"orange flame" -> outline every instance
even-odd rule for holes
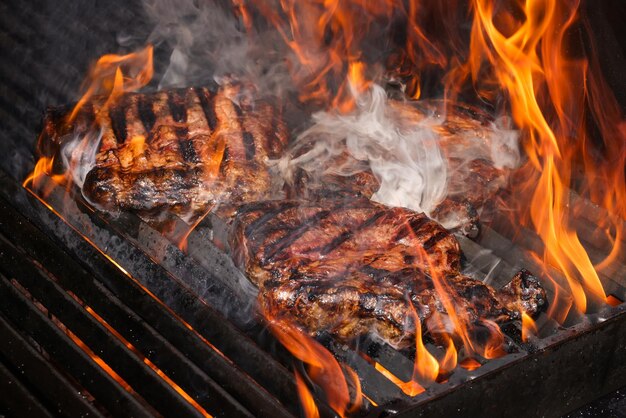
[[[54,182],[42,182],[42,176],[52,172],[54,162],[54,158],[42,157],[37,162],[33,170],[23,182],[23,187],[27,187],[29,185],[36,189],[42,189],[41,192],[44,196],[48,196],[57,183],[63,185],[66,178],[64,175],[53,175],[51,177]]]
[[[518,9],[516,15],[496,7],[494,0],[474,0],[473,5],[475,12],[470,55],[465,71],[480,85],[478,78],[481,67],[486,63],[491,66],[496,84],[508,92],[514,121],[526,132],[524,147],[529,160],[524,173],[532,173],[517,191],[531,193],[531,202],[526,207],[530,222],[544,243],[543,261],[561,271],[567,282],[560,285],[568,287],[578,310],[585,313],[590,296],[604,302],[606,298],[600,279],[572,223],[574,213],[570,204],[570,190],[575,182],[576,156],[583,155],[585,173],[583,189],[607,210],[606,225],[611,227],[613,238],[620,238],[623,234],[623,219],[625,215],[626,192],[623,167],[626,153],[624,131],[614,127],[624,125],[614,99],[609,90],[602,84],[599,70],[589,71],[589,60],[569,57],[565,54],[568,44],[568,33],[578,22],[578,1],[560,2],[552,0],[532,0],[515,2]],[[591,109],[603,134],[606,148],[615,154],[606,157],[614,163],[598,165],[589,149],[589,138],[584,116],[586,106]],[[598,265],[603,268],[614,259],[619,240],[615,239],[615,246],[606,260]],[[602,111],[609,108],[610,121]]]
[[[538,328],[535,322],[529,315],[522,311],[522,341],[527,342],[531,335],[535,336],[538,335]]]
[[[435,358],[427,349],[423,343],[421,323],[420,319],[413,305],[409,302],[409,311],[415,324],[415,360],[411,379],[405,382],[396,376],[379,363],[375,361],[374,366],[378,371],[395,384],[406,394],[413,397],[425,391],[424,387],[419,382],[427,383],[436,381],[440,371],[440,364]]]
[[[427,350],[423,343],[421,322],[413,305],[409,302],[410,311],[415,323],[415,346],[416,350],[414,367],[412,380],[420,379],[428,382],[435,381],[439,373],[439,364],[432,354]]]
[[[443,49],[457,48],[458,39],[440,37],[437,44],[423,28],[422,20],[442,16],[444,21],[451,14],[450,9],[454,9],[457,1],[451,0],[444,6],[435,6],[437,12],[428,14],[427,6],[416,0],[389,0],[375,1],[353,0],[280,0],[280,11],[273,8],[265,1],[253,0],[248,7],[257,10],[277,29],[285,44],[293,54],[290,67],[293,80],[300,93],[300,99],[324,105],[340,112],[348,112],[354,108],[354,71],[358,71],[360,80],[357,91],[363,92],[376,75],[387,70],[402,78],[409,87],[408,95],[419,98],[420,86],[420,70],[426,68],[445,68],[449,62]],[[381,68],[380,54],[368,50],[370,44],[380,43],[382,38],[391,39],[392,28],[402,26],[404,30],[395,45],[390,46],[398,50],[389,58],[391,68]],[[246,8],[241,0],[232,0],[237,12],[242,18],[247,29],[252,32],[251,11]],[[390,45],[386,43],[380,49],[389,49]],[[454,31],[448,30],[445,34],[449,35]]]
[[[400,379],[392,373],[379,363],[376,362],[374,365],[375,368],[388,379],[395,384],[407,395],[413,397],[425,391],[424,387],[419,384],[414,378],[406,382]]]
[[[269,321],[270,329],[284,347],[288,349],[295,357],[308,365],[308,373],[313,382],[322,388],[326,396],[328,405],[343,418],[348,412],[359,409],[362,401],[360,390],[360,384],[358,376],[346,366],[342,366],[326,348],[285,320],[273,318],[266,314]],[[311,414],[307,417],[317,416],[317,408],[311,408],[312,397],[302,378],[296,372],[296,379],[300,398],[304,411]],[[351,381],[356,393],[353,402],[351,398],[346,373]],[[345,374],[343,369],[348,370]]]
[[[490,320],[482,319],[477,323],[471,318],[469,313],[464,308],[467,302],[450,284],[440,271],[438,271],[431,258],[422,248],[417,249],[430,274],[435,289],[449,319],[454,327],[454,333],[460,337],[463,345],[470,355],[477,354],[487,359],[499,357],[505,354],[502,348],[504,337],[498,325]],[[433,319],[442,323],[443,319],[437,314]]]
[[[444,338],[446,341],[446,349],[444,357],[440,360],[439,364],[440,374],[443,375],[447,374],[453,371],[457,365],[458,354],[456,349],[452,338],[446,334],[444,334]]]
[[[607,302],[610,306],[615,307],[620,305],[624,302],[613,295],[608,295],[607,300]]]
[[[103,96],[108,97],[103,108],[105,109],[125,92],[135,91],[149,83],[153,75],[153,48],[151,44],[139,51],[125,55],[108,54],[101,57],[92,69],[84,85],[85,92],[69,116],[68,122],[72,122],[81,108],[95,96]]]
[[[304,416],[308,418],[316,418],[320,417],[319,412],[312,395],[303,379],[296,369],[294,372],[296,380],[297,389],[303,410]]]
[[[466,370],[471,371],[475,370],[481,367],[481,363],[476,360],[476,359],[469,357],[459,362],[459,366]]]
[[[125,93],[135,91],[146,85],[151,80],[153,73],[153,48],[151,44],[139,51],[125,55],[117,55],[111,54],[102,56],[96,63],[83,84],[84,93],[65,120],[65,125],[70,126],[75,120],[81,109],[95,97],[102,97],[106,98],[97,112],[93,127],[84,138],[75,138],[81,141],[72,153],[70,164],[65,173],[52,175],[56,156],[44,156],[39,159],[33,171],[25,180],[23,184],[24,187],[30,186],[36,189],[40,187],[39,180],[44,174],[51,175],[52,183],[47,183],[45,190],[38,190],[45,198],[54,187],[54,183],[71,186],[72,172],[77,169],[81,157],[89,147],[90,143],[96,139],[93,134],[96,131],[100,115],[105,114],[109,106]],[[130,146],[134,156],[139,154],[145,146],[145,138],[135,136],[131,141]]]

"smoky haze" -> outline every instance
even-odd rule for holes
[[[438,126],[445,120],[445,107],[417,119],[410,113],[397,111],[401,101],[389,99],[384,87],[388,78],[381,72],[370,89],[355,97],[357,105],[353,111],[341,114],[332,109],[294,114],[294,109],[303,106],[292,99],[286,113],[294,138],[291,150],[279,161],[271,162],[283,177],[279,184],[292,182],[297,170],[304,170],[310,178],[321,180],[329,170],[335,174],[349,176],[361,171],[371,171],[380,185],[371,199],[385,204],[406,207],[429,214],[448,196],[464,194],[463,184],[451,178],[467,176],[470,162],[477,159],[488,159],[496,168],[516,168],[519,162],[518,135],[507,119],[497,119],[479,132],[462,132],[461,145],[451,147],[444,153],[441,148]],[[246,29],[242,17],[235,14],[233,5],[226,2],[218,5],[211,1],[177,0],[144,0],[144,10],[154,26],[148,40],[158,46],[165,44],[172,50],[168,66],[159,82],[159,88],[205,85],[235,78],[251,83],[259,96],[273,97],[276,103],[285,103],[297,93],[303,71],[315,71],[316,67],[302,66],[277,29],[261,19]],[[350,164],[332,165],[330,161],[340,153],[348,153]],[[393,42],[377,38],[374,45],[363,46],[369,51],[386,46],[391,47]],[[460,221],[455,216],[438,220],[450,229],[458,226]],[[324,51],[315,48],[302,53],[309,57],[324,57]],[[392,31],[384,27],[383,34],[391,37]],[[281,28],[284,34],[289,33],[288,28]],[[272,2],[261,2],[267,7]],[[452,158],[455,162],[453,167],[449,163]],[[310,149],[303,153],[305,145]]]
[[[234,13],[232,8],[209,0],[144,0],[145,13],[154,26],[147,41],[171,52],[168,65],[159,81],[159,89],[165,88],[209,85],[232,76],[253,81],[258,91],[280,97],[290,86],[286,57],[286,48],[275,30],[253,30],[252,34],[247,34],[242,22]]]

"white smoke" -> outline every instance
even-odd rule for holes
[[[437,138],[432,129],[437,120],[433,118],[426,118],[418,121],[406,119],[404,115],[395,111],[389,104],[386,93],[382,87],[376,85],[358,98],[355,110],[349,114],[343,115],[332,112],[319,112],[313,115],[313,125],[296,138],[295,143],[314,143],[312,150],[292,159],[288,155],[280,164],[283,174],[287,178],[292,178],[295,170],[302,169],[315,175],[333,174],[350,175],[362,170],[364,165],[358,164],[340,169],[327,162],[331,159],[347,151],[355,160],[368,166],[380,183],[380,188],[371,198],[376,201],[393,206],[404,206],[418,211],[429,212],[445,197],[447,180],[445,162],[437,142]]]
[[[281,159],[277,166],[285,181],[290,182],[299,168],[318,180],[326,174],[348,176],[369,170],[380,184],[371,199],[392,206],[401,206],[430,214],[447,197],[462,197],[468,187],[464,179],[471,177],[472,162],[479,159],[487,160],[498,169],[513,169],[519,165],[518,132],[512,129],[509,118],[500,118],[486,127],[476,120],[457,130],[452,139],[441,134],[443,125],[447,123],[444,106],[429,104],[417,110],[411,104],[389,99],[381,86],[373,85],[371,89],[358,95],[356,109],[349,114],[342,115],[331,111],[315,113],[312,117],[312,125],[295,139],[290,154]],[[205,85],[233,78],[253,83],[257,93],[283,99],[295,88],[290,74],[297,62],[276,29],[272,26],[254,25],[249,34],[233,12],[234,2],[228,1],[221,5],[211,0],[143,0],[144,9],[154,28],[148,40],[156,45],[168,44],[171,52],[168,65],[159,83],[159,88]],[[463,220],[453,213],[439,220],[447,228],[457,227]],[[502,186],[501,178],[495,180],[489,187]]]
[[[159,89],[177,87],[200,86],[232,76],[242,79],[254,81],[257,91],[281,97],[291,85],[286,58],[286,48],[277,31],[270,29],[262,31],[252,27],[252,33],[248,33],[244,27],[243,22],[234,15],[233,3],[226,1],[221,5],[211,0],[144,0],[143,5],[149,21],[153,23],[154,27],[147,41],[158,46],[165,44],[171,51],[167,68],[159,81]]]
[[[483,128],[477,121],[470,120],[470,129],[461,130],[452,137],[445,138],[439,133],[447,118],[439,109],[431,107],[428,112],[418,112],[408,104],[388,99],[384,88],[374,84],[370,90],[358,97],[355,110],[345,115],[334,112],[319,112],[313,115],[313,125],[297,137],[292,148],[295,152],[278,161],[278,166],[287,182],[292,181],[297,170],[303,170],[310,176],[320,179],[327,174],[349,176],[369,168],[381,185],[371,199],[387,205],[405,207],[430,214],[440,202],[453,193],[462,193],[464,189],[462,182],[455,181],[455,177],[464,179],[470,169],[470,163],[477,159],[490,160],[496,168],[515,168],[519,162],[518,133],[509,127],[509,121],[503,118]],[[351,158],[343,158],[338,166],[335,159],[346,152]],[[308,151],[298,156],[298,150],[309,147]],[[451,228],[458,225],[449,224],[444,226]]]
[[[60,155],[63,163],[63,166],[69,168],[69,172],[72,176],[72,180],[81,190],[87,175],[94,167],[96,163],[96,157],[100,144],[102,136],[102,129],[95,129],[88,132],[83,136],[79,135],[74,136],[71,140],[61,141]]]

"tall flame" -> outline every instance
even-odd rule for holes
[[[573,213],[570,203],[570,189],[574,184],[575,155],[584,155],[588,190],[593,194],[602,189],[605,197],[595,200],[604,206],[610,215],[606,222],[613,228],[616,247],[622,234],[625,201],[624,176],[624,131],[618,132],[613,128],[604,139],[609,150],[614,151],[617,165],[606,163],[600,171],[587,149],[589,140],[584,114],[586,104],[599,116],[598,73],[589,71],[589,61],[583,58],[571,58],[567,56],[568,34],[578,20],[579,1],[529,0],[515,2],[523,17],[518,19],[498,6],[494,0],[475,0],[473,4],[475,15],[473,27],[470,56],[465,70],[477,81],[482,66],[486,63],[492,68],[495,80],[508,94],[515,123],[526,133],[524,146],[529,160],[525,173],[531,173],[521,189],[532,194],[530,205],[526,206],[530,223],[544,243],[543,261],[561,271],[565,278],[576,307],[582,312],[586,311],[590,295],[604,302],[606,296],[596,270],[572,225]],[[604,116],[599,122],[601,128],[608,130],[610,125],[622,122],[618,111],[612,110],[614,120],[608,121]],[[608,94],[603,99],[615,108],[613,97]],[[600,267],[611,261],[611,255]],[[620,250],[615,247],[612,254]]]
[[[419,70],[430,68],[445,69],[450,62],[443,50],[457,47],[457,37],[450,36],[452,30],[445,28],[448,39],[441,37],[437,43],[425,30],[422,20],[435,17],[448,18],[456,8],[456,0],[451,0],[444,6],[436,6],[433,14],[423,2],[416,0],[387,0],[377,1],[355,0],[282,0],[275,5],[266,0],[251,0],[246,7],[241,0],[232,0],[246,27],[251,30],[251,12],[248,8],[259,11],[279,32],[285,44],[293,55],[290,65],[292,77],[302,100],[321,104],[343,114],[355,108],[355,80],[359,82],[357,89],[362,91],[388,67],[409,86],[407,93],[416,98],[420,96],[421,82]],[[402,28],[402,33],[396,36],[398,45],[388,44],[389,34],[393,26]],[[387,63],[381,62],[380,50],[393,49]],[[377,44],[378,48],[372,51],[371,44]],[[355,70],[360,71],[356,78]]]

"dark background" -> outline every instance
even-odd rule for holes
[[[0,5],[0,167],[17,180],[23,179],[32,168],[34,161],[34,147],[44,111],[49,106],[76,102],[81,83],[92,62],[103,54],[128,52],[144,42],[151,30],[146,21],[141,3],[136,1],[86,0],[11,1],[1,0]],[[626,107],[626,0],[589,1],[582,4],[587,11],[597,42],[599,55],[607,80],[624,108]],[[569,415],[569,417],[626,417],[626,397],[624,389]],[[165,69],[169,53],[167,45],[157,46],[155,63],[157,75]]]

